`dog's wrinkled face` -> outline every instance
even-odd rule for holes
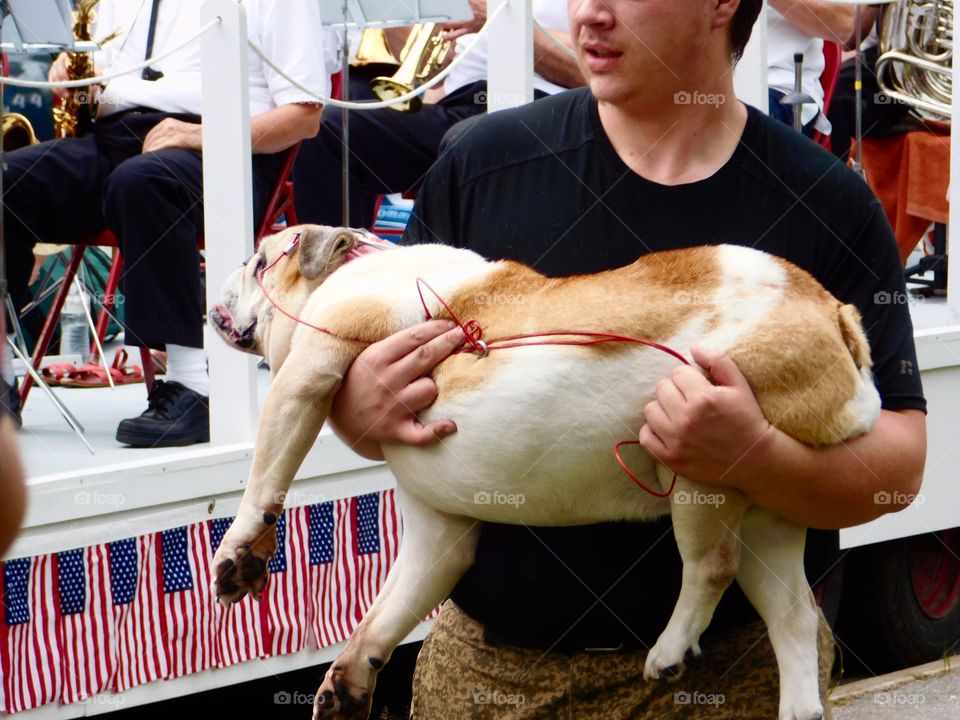
[[[239,350],[268,357],[272,322],[278,313],[258,283],[258,274],[269,268],[262,276],[263,287],[275,303],[294,316],[302,309],[310,293],[357,251],[358,243],[368,235],[367,231],[302,224],[262,240],[258,251],[242,266],[233,272],[224,284],[220,302],[208,314],[209,321],[227,343]],[[286,249],[287,258],[281,257]]]

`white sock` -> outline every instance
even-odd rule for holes
[[[13,367],[13,352],[8,345],[3,345],[0,349],[0,375],[8,385],[13,386],[16,380]]]
[[[202,348],[195,348],[171,344],[167,344],[167,370],[165,380],[178,382],[205,397],[209,395],[209,380],[205,353]]]

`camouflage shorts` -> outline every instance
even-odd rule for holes
[[[642,676],[646,652],[559,654],[484,642],[482,626],[448,601],[420,651],[415,671],[411,720],[640,720],[653,719],[744,720],[777,718],[779,685],[776,659],[761,621],[715,637],[705,644],[703,657],[691,661],[679,681],[645,681]],[[821,615],[820,642],[821,688],[825,707],[833,656],[833,636]],[[827,708],[825,718],[833,717]]]

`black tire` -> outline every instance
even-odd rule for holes
[[[859,666],[868,673],[878,674],[937,660],[960,650],[960,528],[883,543],[851,551],[845,559],[846,579],[836,634],[843,650],[847,668]]]

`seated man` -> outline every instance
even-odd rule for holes
[[[198,237],[203,234],[201,102],[201,44],[199,39],[141,73],[117,77],[104,89],[93,131],[82,137],[47,142],[10,153],[4,177],[7,268],[14,297],[27,295],[26,285],[33,263],[32,247],[39,241],[74,243],[107,228],[116,233],[124,259],[122,287],[124,298],[126,343],[168,350],[168,375],[150,390],[148,411],[119,425],[117,440],[131,445],[149,447],[180,445],[208,441],[208,382],[202,335],[204,302],[199,269]],[[316,133],[321,110],[307,93],[302,93],[251,55],[250,78],[254,206],[262,214],[283,161],[281,151]],[[99,72],[124,69],[179,46],[200,29],[200,4],[186,0],[166,0],[158,5],[132,0],[102,0],[99,6],[99,36],[119,32],[96,60]],[[274,61],[305,86],[322,90],[328,86],[319,13],[313,0],[284,0],[282,12],[274,11],[280,0],[249,0],[245,3],[249,35]],[[54,82],[66,79],[66,56],[60,56],[49,73]],[[148,51],[147,35],[154,35],[152,51]]]
[[[370,227],[373,223],[377,195],[414,190],[438,155],[441,138],[456,122],[486,111],[486,42],[481,40],[471,54],[455,67],[445,82],[443,98],[415,113],[403,113],[389,108],[351,112],[350,116],[351,186],[349,226]],[[343,223],[342,172],[342,109],[328,106],[323,112],[320,133],[302,145],[294,172],[295,203],[300,222],[339,226]],[[535,76],[534,87],[538,98],[584,83],[576,60],[538,28],[534,37]],[[533,0],[533,14],[538,23],[556,38],[566,39],[568,25],[565,0]],[[485,0],[470,0],[475,19],[461,23],[451,23],[449,37],[457,38],[456,52],[461,54],[473,39],[473,34],[485,24]]]
[[[794,106],[780,104],[781,99],[795,90],[795,53],[803,53],[802,90],[813,98],[814,104],[805,104],[801,110],[804,134],[810,136],[816,130],[830,135],[830,124],[823,114],[824,92],[820,79],[825,67],[823,45],[824,39],[844,45],[854,30],[855,9],[853,5],[837,4],[828,0],[770,0],[767,22],[768,34],[767,50],[768,58],[769,114],[791,126],[794,119]]]

